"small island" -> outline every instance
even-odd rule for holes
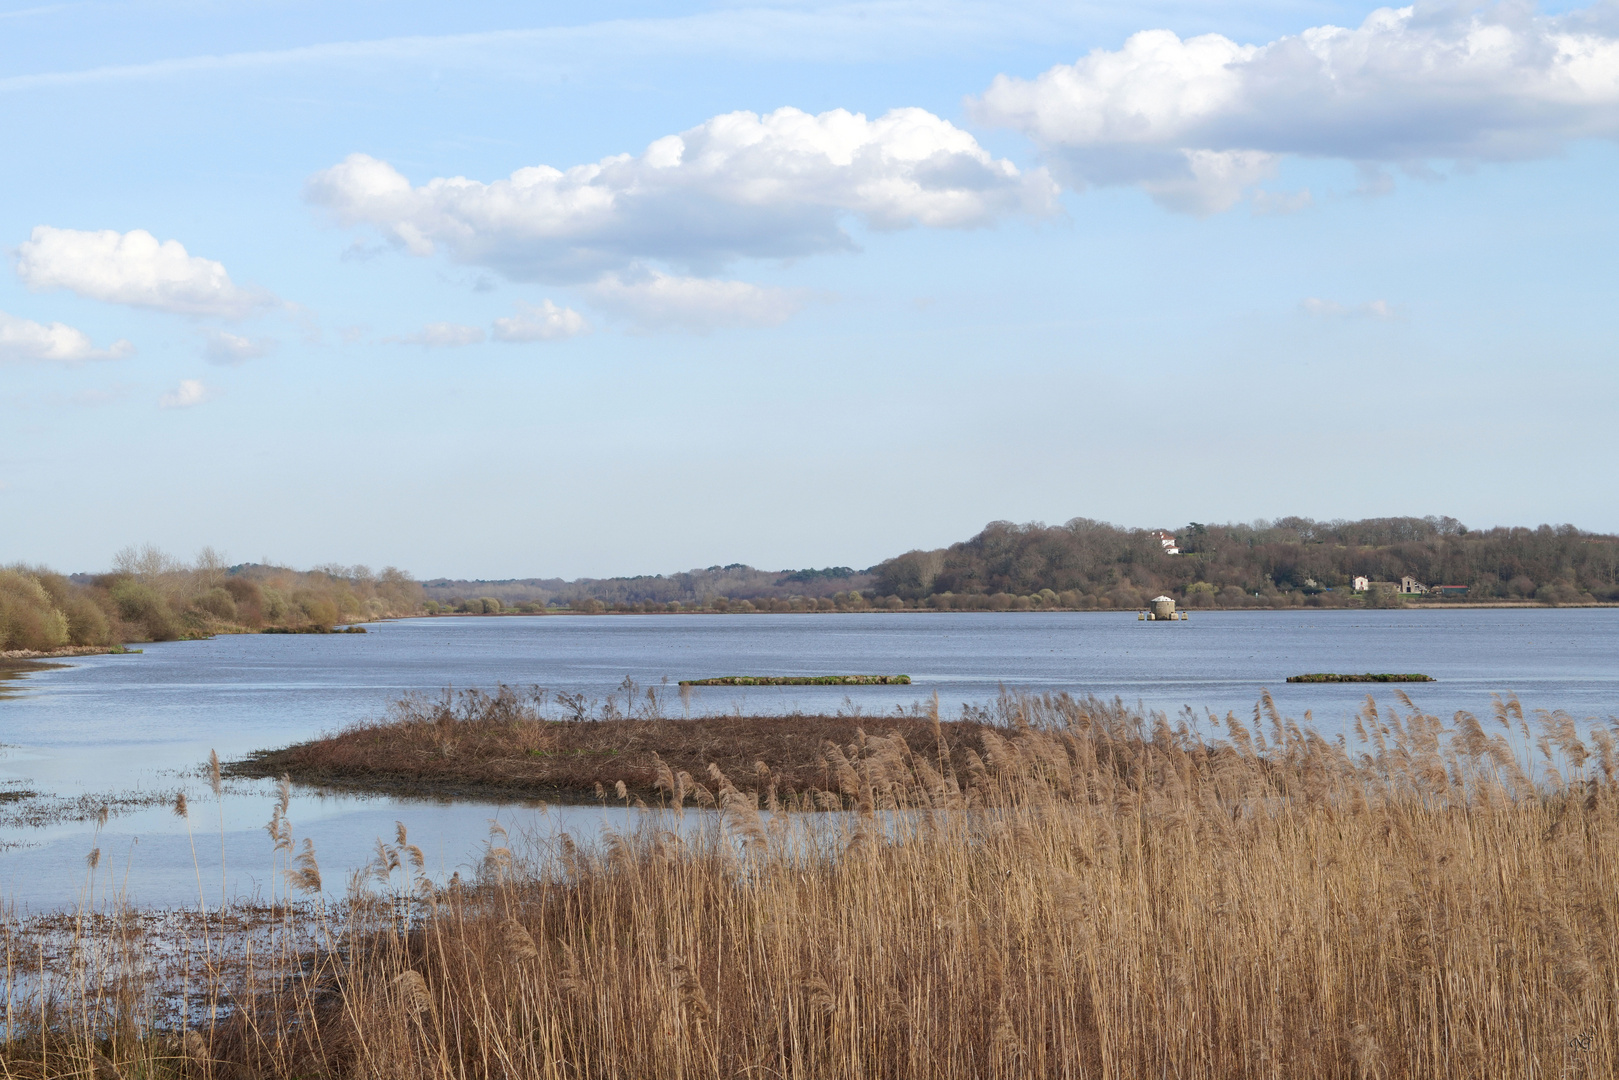
[[[1429,675],[1412,673],[1404,674],[1349,674],[1313,673],[1288,677],[1286,681],[1290,683],[1423,683],[1436,681]]]
[[[828,676],[731,676],[679,681],[681,687],[702,686],[786,686],[809,685],[909,685],[911,680],[909,675],[832,675]]]

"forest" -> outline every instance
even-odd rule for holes
[[[230,565],[209,547],[188,564],[151,547],[124,549],[106,573],[65,575],[21,564],[0,569],[0,652],[47,652],[275,629],[318,630],[381,618],[440,613],[775,612],[902,610],[1136,609],[1161,592],[1190,607],[1398,607],[1407,603],[1510,602],[1566,605],[1619,602],[1619,538],[1566,525],[1473,530],[1450,517],[1404,517],[1325,522],[1290,517],[1244,524],[1191,523],[1171,534],[1180,552],[1168,554],[1157,530],[1127,528],[1079,517],[1059,526],[994,521],[972,538],[945,548],[909,551],[863,571],[844,566],[771,572],[736,563],[672,574],[596,579],[416,580],[405,571],[330,564],[305,571],[259,564]],[[1451,586],[1446,596],[1406,597],[1388,589],[1354,590],[1355,577],[1390,583],[1408,576],[1430,587]]]
[[[217,633],[260,631],[267,629],[328,630],[334,625],[421,612],[422,587],[408,574],[390,567],[374,575],[367,567],[322,566],[306,572],[253,564],[229,566],[209,547],[188,564],[149,546],[125,549],[115,557],[113,569],[105,573],[65,575],[22,565],[0,568],[0,652],[51,652],[74,648],[106,648],[129,642],[160,641],[207,637]]]
[[[1125,528],[1080,517],[1058,526],[993,522],[971,539],[940,549],[908,552],[875,566],[872,595],[942,609],[990,607],[1135,608],[1163,592],[1192,607],[1397,605],[1410,600],[1388,590],[1352,591],[1355,576],[1392,583],[1407,575],[1428,586],[1459,586],[1455,598],[1467,601],[1535,601],[1558,604],[1619,601],[1619,537],[1587,532],[1570,525],[1471,530],[1451,517],[1407,517],[1325,522],[1292,517],[1246,524],[1190,524],[1173,533],[1180,554],[1167,554],[1155,530]]]

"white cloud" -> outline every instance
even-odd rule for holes
[[[1342,304],[1334,301],[1311,297],[1302,301],[1301,307],[1307,314],[1320,318],[1357,317],[1387,320],[1398,318],[1397,310],[1385,300],[1379,299],[1352,306]]]
[[[227,366],[233,366],[267,355],[277,347],[278,342],[272,338],[256,339],[217,330],[209,334],[204,350],[204,356],[210,363]]]
[[[135,351],[130,341],[120,339],[106,349],[96,349],[88,336],[78,329],[59,322],[44,324],[21,318],[0,311],[0,361],[43,361],[74,365],[93,360],[119,359]]]
[[[414,186],[390,164],[359,153],[309,179],[305,196],[346,224],[370,224],[418,256],[444,251],[460,262],[490,267],[514,279],[580,283],[650,258],[704,270],[741,257],[785,258],[853,247],[842,223],[852,218],[874,229],[980,226],[1012,213],[1050,211],[1056,186],[1043,169],[1027,174],[984,150],[971,135],[921,108],[896,109],[874,120],[839,109],[814,116],[790,107],[766,114],[735,112],[652,142],[640,156],[624,154],[563,170],[547,166],[527,167],[491,184],[455,176]]]
[[[219,392],[214,388],[206,386],[201,380],[185,379],[180,381],[175,390],[160,397],[159,406],[164,409],[187,408],[203,404],[219,396]]]
[[[498,341],[513,343],[560,340],[589,332],[590,326],[580,313],[570,308],[560,307],[547,298],[538,305],[517,302],[518,314],[511,317],[497,318],[494,323],[492,337]]]
[[[158,241],[151,233],[140,229],[121,234],[112,230],[84,231],[39,225],[17,249],[17,274],[32,290],[63,288],[93,299],[192,316],[240,319],[279,302],[270,293],[236,286],[220,262],[190,255],[178,240]]]
[[[1137,184],[1171,208],[1207,213],[1227,208],[1271,172],[1283,154],[1404,165],[1430,160],[1503,161],[1553,154],[1572,138],[1619,136],[1619,33],[1600,23],[1600,9],[1546,17],[1517,2],[1491,6],[1441,5],[1378,9],[1355,30],[1324,25],[1259,46],[1241,45],[1216,33],[1184,39],[1165,29],[1135,33],[1118,51],[1097,50],[1071,65],[1059,65],[1030,80],[1001,75],[969,109],[978,121],[1022,130],[1042,146],[1055,170],[1069,185]]]
[[[421,331],[409,335],[386,337],[382,339],[385,343],[415,344],[427,347],[456,347],[480,343],[485,339],[485,332],[478,327],[446,322],[428,323]]]
[[[1285,216],[1307,209],[1314,205],[1313,195],[1309,188],[1304,188],[1294,192],[1281,192],[1266,190],[1255,190],[1251,196],[1251,204],[1254,214],[1260,216]]]
[[[741,281],[676,276],[643,269],[627,278],[610,272],[585,290],[599,306],[632,322],[637,328],[645,330],[684,329],[701,333],[729,326],[768,326],[783,323],[802,307],[803,295],[796,291],[764,287]]]

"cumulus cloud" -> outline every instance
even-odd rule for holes
[[[1030,80],[1001,75],[969,109],[979,122],[1020,129],[1041,145],[1058,175],[1070,186],[1136,184],[1171,208],[1206,214],[1227,209],[1273,172],[1284,154],[1401,165],[1431,160],[1504,161],[1552,154],[1573,138],[1619,136],[1619,35],[1588,11],[1547,17],[1517,2],[1479,8],[1451,4],[1378,9],[1357,28],[1321,26],[1262,45],[1241,45],[1216,33],[1184,39],[1165,29],[1136,33],[1118,50],[1097,50],[1071,65],[1059,65]]]
[[[580,313],[570,308],[560,307],[547,298],[538,305],[517,302],[518,315],[495,319],[492,335],[495,340],[510,343],[523,343],[566,339],[590,331],[589,324]]]
[[[166,409],[195,407],[218,397],[218,391],[205,385],[201,380],[185,379],[180,381],[175,390],[160,397],[159,407]]]
[[[625,277],[611,272],[586,288],[587,294],[602,308],[629,321],[640,330],[682,329],[702,333],[725,327],[778,325],[792,316],[804,304],[801,292],[765,287],[741,281],[677,276],[642,269]]]
[[[179,240],[160,241],[149,232],[139,229],[126,233],[64,229],[41,225],[17,248],[17,274],[30,288],[38,290],[64,288],[91,299],[199,317],[240,319],[278,303],[271,293],[236,286],[220,262],[189,254]]]
[[[386,337],[382,339],[385,343],[415,344],[427,347],[456,347],[480,343],[485,339],[485,332],[479,327],[445,322],[428,323],[421,331],[409,335]]]
[[[204,350],[204,356],[210,363],[227,366],[235,366],[250,360],[266,356],[276,348],[278,342],[272,338],[255,339],[223,331],[215,331],[209,334]]]
[[[984,150],[970,134],[921,108],[896,109],[874,120],[839,109],[816,115],[786,107],[764,115],[737,111],[652,142],[640,155],[623,154],[563,170],[541,164],[488,184],[461,177],[435,179],[416,187],[389,163],[359,153],[309,179],[305,196],[347,225],[368,224],[418,256],[442,251],[462,263],[486,266],[514,279],[580,284],[650,258],[704,271],[741,257],[789,258],[853,247],[844,225],[850,218],[876,229],[981,226],[1013,213],[1049,211],[1056,185],[1042,169],[1027,174]]]
[[[117,359],[128,355],[135,350],[129,341],[120,339],[106,349],[97,349],[88,336],[78,329],[59,322],[44,324],[14,316],[0,310],[0,361],[40,361],[76,365],[87,361]]]

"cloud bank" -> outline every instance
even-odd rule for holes
[[[135,349],[129,341],[120,339],[107,349],[96,349],[90,338],[80,330],[59,322],[45,324],[17,317],[0,310],[0,362],[18,362],[39,361],[75,365],[88,361],[116,359],[129,355]]]
[[[1031,80],[1002,75],[968,109],[978,122],[1021,130],[1040,145],[1056,174],[1071,187],[1133,183],[1170,208],[1202,214],[1228,209],[1273,172],[1284,154],[1399,165],[1429,160],[1510,161],[1552,154],[1574,138],[1619,136],[1619,23],[1605,6],[1558,16],[1541,15],[1522,4],[1506,3],[1483,8],[1430,4],[1376,10],[1357,29],[1321,26],[1262,45],[1241,45],[1217,33],[1184,39],[1165,29],[1135,33],[1118,51],[1096,50],[1072,65],[1059,65]]]
[[[35,290],[64,289],[92,299],[197,317],[241,319],[278,303],[275,297],[263,291],[241,288],[232,281],[221,263],[189,254],[179,240],[158,241],[151,233],[139,229],[122,234],[112,230],[84,231],[39,225],[18,249],[16,271],[25,284]]]
[[[737,111],[652,142],[639,156],[625,154],[562,170],[536,165],[489,184],[461,177],[434,179],[417,187],[386,162],[359,153],[309,179],[305,196],[347,225],[370,224],[418,256],[442,251],[459,262],[491,268],[513,279],[578,284],[652,258],[703,272],[744,257],[785,258],[853,248],[843,225],[849,218],[883,231],[918,226],[957,228],[985,225],[1013,213],[1050,211],[1057,188],[1043,169],[1024,174],[1008,161],[994,158],[968,133],[920,108],[895,109],[875,120],[839,109],[816,115],[785,107],[764,115]]]

